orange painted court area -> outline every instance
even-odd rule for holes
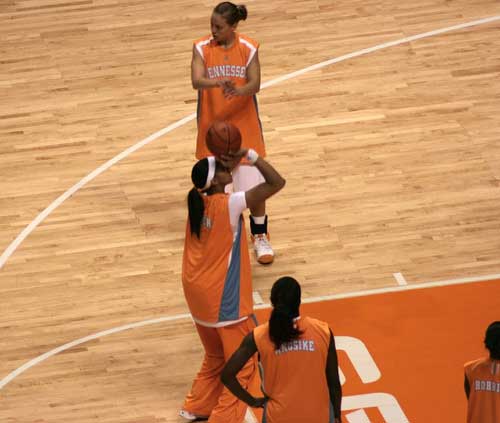
[[[340,367],[345,379],[343,386],[343,421],[350,423],[392,423],[408,421],[412,423],[451,423],[466,422],[466,401],[463,389],[463,363],[488,354],[483,347],[484,332],[489,323],[500,318],[500,280],[492,281],[410,290],[327,301],[302,305],[300,313],[328,321],[337,339]],[[258,314],[259,322],[266,320],[270,310],[261,310]]]

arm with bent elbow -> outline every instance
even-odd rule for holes
[[[224,88],[230,79],[210,79],[206,77],[205,66],[203,59],[198,51],[197,51],[195,46],[193,46],[192,60],[191,65],[191,73],[192,87],[197,90],[204,89],[208,89],[213,88],[220,87]]]
[[[236,397],[247,404],[252,407],[263,407],[267,399],[263,397],[261,398],[256,398],[243,388],[237,379],[237,374],[251,357],[258,351],[254,340],[253,333],[249,333],[244,339],[236,352],[234,353],[226,364],[221,374],[221,381]]]
[[[226,97],[239,96],[252,96],[256,94],[260,91],[261,73],[260,64],[258,54],[258,50],[247,67],[247,79],[246,84],[238,87],[235,86],[233,81],[230,81],[225,84],[224,90]]]
[[[328,351],[326,371],[327,381],[330,394],[330,399],[333,406],[335,418],[335,423],[341,423],[341,405],[342,391],[338,369],[338,360],[334,337],[332,332],[330,329],[330,342]]]

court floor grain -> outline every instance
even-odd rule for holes
[[[141,0],[21,1],[0,1],[0,301],[0,420],[10,423],[87,422],[121,423],[178,422],[176,413],[203,356],[182,295],[180,272],[190,168],[194,161],[196,92],[191,89],[189,74],[192,41],[207,32],[212,2]],[[338,336],[361,339],[371,353],[388,338],[405,346],[409,333],[400,331],[401,302],[394,298],[426,291],[437,305],[450,294],[455,305],[483,299],[467,330],[456,330],[464,311],[459,306],[442,311],[447,323],[432,329],[446,337],[450,330],[469,354],[480,354],[483,325],[498,317],[500,226],[500,7],[496,0],[367,1],[246,1],[250,17],[239,30],[260,41],[263,88],[259,94],[259,107],[269,159],[287,178],[287,188],[269,202],[270,230],[277,257],[272,267],[253,266],[255,294],[267,303],[271,285],[278,276],[290,274],[302,282],[304,298],[321,305],[304,307],[342,329]],[[404,378],[395,378],[387,388],[412,423],[456,421],[465,411],[457,395],[452,421],[446,416],[411,417],[407,399],[413,386]],[[461,356],[447,361],[442,353],[424,357],[447,365],[450,391],[459,396],[455,382],[462,379]],[[378,305],[368,300],[356,307],[347,294],[385,289],[403,291],[379,294],[391,316],[379,312]],[[364,340],[355,323],[360,313],[388,319],[377,323],[377,336]],[[351,423],[388,420],[371,406],[364,416],[361,407],[345,411]],[[350,387],[349,357],[343,357],[348,396],[377,393]],[[343,305],[338,315],[329,314],[331,297]],[[419,383],[414,386],[420,395],[436,398]],[[418,322],[426,310],[416,307],[411,321]],[[418,344],[435,352],[433,338]],[[387,347],[386,353],[396,360],[396,351]],[[407,290],[427,284],[429,289]],[[442,281],[446,287],[429,288]]]

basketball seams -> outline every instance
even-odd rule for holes
[[[233,125],[229,122],[223,121],[215,121],[210,127],[207,132],[206,141],[208,149],[216,156],[227,154],[231,151],[237,151],[241,146],[241,134],[238,128]]]
[[[224,122],[224,125],[222,129],[224,133],[223,136],[218,132],[216,128],[214,128],[214,130],[218,135],[221,140],[224,140],[225,148],[225,153],[226,155],[229,151],[230,141],[230,132],[227,123]]]

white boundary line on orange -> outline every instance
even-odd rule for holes
[[[406,280],[402,274],[403,273],[394,273],[393,275],[396,280],[398,284],[398,285],[403,286],[408,285],[407,281]]]
[[[253,291],[253,300],[255,305],[265,304],[264,303],[264,301],[261,296],[259,292],[257,291]]]
[[[26,227],[21,232],[9,245],[0,257],[0,268],[1,270],[10,257],[29,234],[34,231],[39,224],[51,213],[65,201],[89,182],[108,169],[129,155],[153,141],[196,118],[196,114],[193,113],[174,123],[158,131],[125,150],[99,167],[75,184],[55,200],[46,208]],[[337,63],[387,48],[434,36],[449,32],[486,24],[500,20],[500,15],[490,17],[427,32],[381,44],[344,55],[307,67],[271,80],[262,84],[261,89],[266,88],[315,70]]]
[[[398,286],[394,286],[360,291],[349,293],[337,294],[322,296],[307,298],[302,300],[302,303],[312,303],[333,300],[357,297],[405,291],[439,287],[462,284],[485,282],[485,281],[500,280],[500,274],[492,274],[479,277],[472,277],[448,280],[421,283]],[[266,308],[270,306],[265,303]],[[265,308],[264,306],[254,308]]]
[[[45,353],[29,361],[12,372],[0,381],[0,390],[21,374],[38,364],[59,353],[81,344],[100,338],[127,330],[142,327],[153,324],[169,322],[191,318],[190,313],[185,313],[172,316],[168,316],[149,320],[142,321],[113,328],[90,335],[76,340],[63,345]],[[401,286],[397,286],[347,293],[307,298],[302,300],[302,304],[321,302],[333,300],[365,296],[430,288],[471,283],[475,283],[500,279],[500,274],[494,274],[474,278],[472,277],[458,279],[424,283]],[[261,309],[270,308],[270,304],[262,304],[254,307],[256,309]]]

